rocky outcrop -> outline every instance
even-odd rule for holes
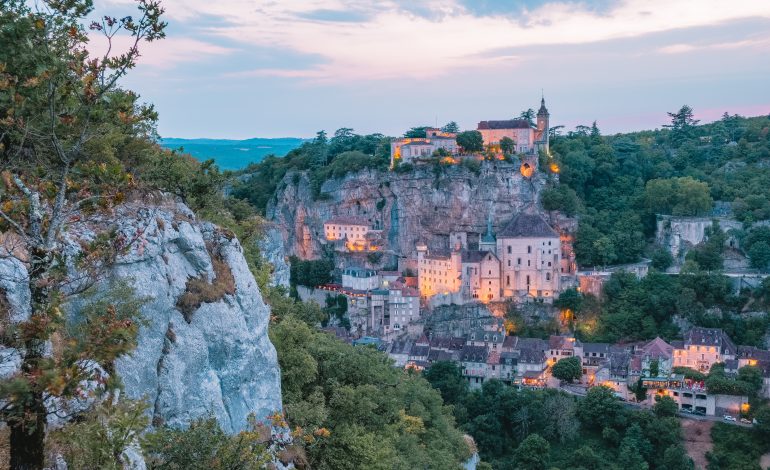
[[[258,243],[258,247],[263,258],[272,265],[272,271],[270,279],[271,286],[282,286],[288,288],[290,281],[290,268],[284,244],[284,240],[282,232],[276,225],[268,224],[265,228],[265,233]]]
[[[396,255],[405,256],[414,250],[415,243],[422,238],[431,249],[448,249],[450,232],[467,231],[469,242],[473,243],[485,231],[488,215],[492,212],[494,229],[499,229],[527,205],[537,202],[537,194],[545,183],[539,172],[531,179],[524,178],[519,170],[519,164],[500,162],[483,162],[478,173],[462,165],[447,166],[436,168],[425,164],[405,173],[372,170],[349,174],[341,178],[326,181],[322,186],[319,198],[314,199],[307,174],[293,172],[286,175],[268,206],[266,216],[280,228],[288,252],[303,258],[316,258],[320,256],[324,221],[334,216],[363,216],[376,228],[381,229],[388,248]]]
[[[120,257],[107,276],[112,280],[126,280],[133,286],[138,297],[146,299],[141,312],[145,323],[140,330],[137,349],[117,362],[116,369],[125,386],[125,394],[131,398],[148,399],[154,423],[183,427],[196,418],[214,416],[226,432],[236,432],[247,428],[247,417],[253,413],[260,420],[281,409],[280,373],[275,350],[267,335],[269,311],[260,294],[237,239],[211,224],[197,221],[191,211],[183,205],[166,201],[156,204],[125,204],[103,223],[114,225],[129,240],[134,240],[128,252]],[[8,301],[21,316],[28,312],[29,293],[25,283],[6,283],[2,286]],[[68,314],[77,319],[81,301],[76,298],[67,305]],[[0,260],[0,272],[19,271],[7,260]],[[89,233],[69,233],[73,245],[80,236],[88,239]],[[187,299],[182,308],[180,298]]]

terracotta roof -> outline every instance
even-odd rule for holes
[[[578,341],[571,337],[556,335],[550,335],[548,343],[550,349],[573,350],[576,344],[580,344]]]
[[[326,221],[324,224],[354,225],[358,225],[369,226],[369,222],[365,217],[357,216],[334,216]]]
[[[505,226],[501,232],[497,234],[498,239],[503,238],[559,238],[558,233],[552,228],[548,224],[540,215],[523,212],[515,217],[509,224]]]
[[[531,129],[530,123],[526,120],[520,119],[512,119],[510,120],[498,120],[482,121],[478,123],[477,129],[481,130],[514,129]]]

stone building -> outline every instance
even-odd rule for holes
[[[481,134],[485,145],[493,149],[499,149],[500,141],[507,137],[514,141],[516,153],[529,153],[533,154],[542,151],[549,153],[549,121],[550,115],[545,105],[543,97],[537,115],[536,127],[532,128],[527,120],[521,119],[480,121],[476,128]]]
[[[477,300],[485,302],[509,299],[520,302],[535,299],[550,301],[561,291],[561,243],[559,234],[538,214],[529,210],[519,214],[496,236],[492,233],[491,224],[488,224],[487,233],[480,238],[479,250],[460,250],[458,246],[448,254],[430,253],[424,243],[417,244],[419,290],[424,297],[431,297],[440,294],[459,294],[464,302]]]
[[[735,345],[725,332],[721,329],[693,327],[684,336],[684,340],[672,342],[673,349],[673,367],[687,367],[704,372],[708,372],[713,364],[730,359],[735,359],[737,349]]]
[[[560,291],[561,245],[559,234],[538,214],[526,211],[516,216],[497,236],[497,246],[496,253],[501,262],[501,283],[502,297],[521,301],[530,298],[551,300]]]
[[[461,254],[459,250],[452,250],[449,254],[439,253],[433,253],[429,252],[427,246],[423,243],[418,243],[417,248],[418,285],[421,295],[425,297],[430,297],[441,294],[451,294],[460,292],[460,272],[462,267],[461,258]]]
[[[426,131],[426,137],[422,138],[399,138],[391,141],[391,169],[397,162],[404,163],[410,163],[418,159],[431,157],[437,150],[442,149],[451,155],[455,155],[460,152],[456,140],[456,134],[444,132],[439,129],[429,127]]]

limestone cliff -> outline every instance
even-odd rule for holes
[[[324,221],[334,216],[351,215],[366,217],[375,228],[381,228],[389,249],[396,255],[405,256],[413,251],[416,241],[423,239],[431,249],[448,249],[450,231],[465,231],[469,233],[469,242],[474,242],[485,231],[488,215],[492,211],[494,228],[499,229],[526,205],[537,202],[537,194],[545,182],[538,172],[532,179],[523,178],[518,165],[504,162],[483,162],[478,173],[462,165],[448,166],[437,169],[432,166],[417,166],[414,170],[404,173],[372,170],[349,174],[341,178],[326,181],[322,186],[319,199],[313,198],[307,174],[293,172],[286,175],[267,208],[267,217],[280,228],[288,253],[304,258],[318,258],[320,253]]]
[[[125,385],[125,392],[130,398],[148,398],[154,423],[185,427],[193,419],[213,415],[225,431],[234,432],[247,428],[247,416],[252,412],[260,419],[281,408],[280,374],[275,350],[267,335],[269,311],[260,294],[237,239],[211,224],[198,221],[187,207],[166,200],[153,204],[126,204],[102,222],[117,226],[118,231],[129,239],[135,239],[128,253],[121,256],[110,272],[110,278],[127,280],[133,285],[138,296],[148,299],[141,311],[146,324],[141,328],[137,348],[131,355],[120,359],[116,368]],[[28,314],[29,291],[25,283],[6,282],[1,286],[14,310]],[[17,272],[25,268],[0,259],[0,272]],[[80,303],[75,299],[68,304],[68,314],[77,317]],[[80,238],[89,238],[89,232],[67,234],[74,246]]]

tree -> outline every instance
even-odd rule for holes
[[[519,119],[525,120],[529,123],[530,127],[535,127],[535,118],[536,114],[534,110],[532,108],[528,108],[530,109],[525,110],[520,113]]]
[[[564,309],[568,309],[574,312],[579,312],[583,304],[583,294],[576,289],[578,288],[570,288],[561,293],[558,298],[553,304],[555,308]]]
[[[748,251],[751,267],[758,269],[765,272],[770,266],[770,245],[764,241],[760,241],[751,245]]]
[[[658,399],[653,407],[653,411],[657,417],[668,417],[675,416],[678,412],[678,405],[671,397],[667,396],[663,396]]]
[[[560,359],[552,368],[552,372],[553,376],[561,380],[571,383],[576,380],[579,380],[582,376],[582,370],[581,359],[577,357],[570,357],[568,358]]]
[[[458,134],[456,140],[458,145],[466,152],[479,152],[483,150],[483,138],[480,132],[474,130],[470,131],[465,131]]]
[[[672,266],[674,261],[673,257],[669,251],[665,249],[656,249],[652,254],[651,259],[653,267],[661,271],[665,271]]]
[[[451,121],[444,126],[440,129],[444,132],[451,133],[457,133],[459,132],[459,128],[458,124],[454,121]]]
[[[663,458],[663,467],[667,470],[693,470],[695,466],[682,445],[677,443],[670,446],[665,450]]]
[[[106,16],[90,25],[90,30],[105,37],[109,47],[102,57],[90,56],[86,47],[88,36],[82,23],[92,10],[91,1],[45,1],[41,7],[32,9],[26,1],[4,1],[0,16],[0,62],[4,67],[1,81],[12,93],[0,93],[0,148],[3,170],[0,217],[4,238],[3,257],[25,270],[31,296],[31,313],[3,343],[22,352],[20,372],[0,383],[3,419],[10,426],[11,467],[39,469],[43,464],[43,444],[47,413],[45,396],[70,397],[77,393],[77,383],[96,376],[96,370],[86,370],[85,362],[58,362],[47,357],[46,344],[53,334],[63,334],[65,325],[60,309],[64,299],[96,283],[117,254],[131,242],[111,228],[97,232],[78,257],[68,256],[62,233],[88,221],[89,215],[99,213],[122,201],[131,179],[110,149],[122,138],[154,134],[155,111],[136,104],[137,96],[119,89],[117,83],[137,61],[140,42],[164,38],[165,23],[160,20],[163,11],[155,0],[139,0],[139,18]],[[108,308],[103,314],[101,333],[98,328],[72,353],[94,355],[94,359],[110,362],[131,343],[119,340],[121,347],[102,352],[94,346],[120,332],[118,313]],[[130,35],[129,49],[116,54],[118,33]],[[84,278],[76,280],[65,266],[69,261]]]
[[[578,415],[582,422],[590,428],[600,429],[616,421],[618,416],[622,412],[622,408],[612,389],[604,386],[590,388],[585,397],[579,404],[578,411]]]
[[[409,138],[426,138],[426,130],[431,126],[420,126],[418,127],[413,127],[404,133],[404,137]]]
[[[513,456],[516,463],[516,468],[524,470],[546,470],[549,459],[550,446],[548,442],[539,435],[533,433],[526,437],[516,449]]]
[[[662,126],[671,129],[671,140],[675,145],[679,145],[684,141],[693,137],[695,128],[699,122],[699,120],[694,119],[694,113],[691,107],[687,105],[683,105],[678,112],[668,112],[667,114],[671,119],[671,123]]]
[[[596,262],[602,266],[607,266],[617,259],[617,257],[614,244],[610,238],[606,236],[602,236],[593,243],[594,257],[595,262]]]
[[[770,405],[761,405],[755,413],[754,418],[756,420],[756,424],[754,426],[755,431],[759,433],[764,436],[770,437]]]
[[[713,205],[709,185],[688,176],[689,177],[661,179],[653,179],[647,182],[645,189],[645,199],[648,209],[655,213],[683,216],[690,216],[703,215],[709,212]]]
[[[505,155],[510,155],[514,153],[515,149],[515,142],[510,138],[506,136],[501,139],[499,144],[502,151]]]
[[[462,402],[465,398],[468,392],[468,383],[462,376],[461,370],[455,362],[447,361],[437,361],[432,364],[423,374],[430,384],[440,392],[443,398],[446,403],[456,405]]]

